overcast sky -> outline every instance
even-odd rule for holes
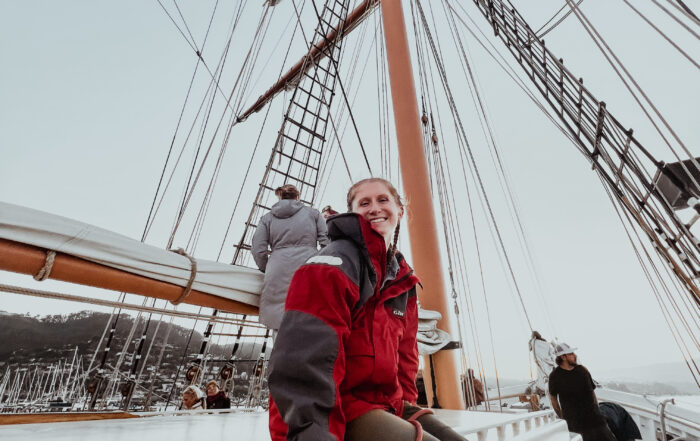
[[[25,1],[4,3],[0,17],[0,103],[0,200],[63,215],[140,239],[196,61],[192,50],[157,2]],[[467,130],[520,277],[525,300],[534,325],[548,338],[556,337],[578,347],[581,361],[593,369],[641,366],[662,361],[681,361],[681,357],[611,205],[586,161],[471,38],[464,37],[516,199],[542,288],[538,289],[528,271],[472,105],[472,99],[455,57],[445,61],[456,72],[452,78],[453,93],[464,109]],[[589,0],[582,7],[690,149],[697,155],[700,136],[697,105],[700,94],[699,72],[620,1]],[[481,288],[473,286],[478,340],[465,343],[471,347],[478,342],[487,369],[492,369],[494,351],[501,376],[528,377],[527,344],[529,329],[493,245],[481,213],[483,261],[493,337],[489,336]],[[548,45],[624,124],[654,153],[664,155],[658,137],[573,16],[545,37]],[[262,112],[235,128],[224,161],[196,255],[215,259],[263,120]],[[370,46],[378,23],[373,18],[348,41],[345,57],[359,69],[369,65],[365,76],[352,81],[347,69],[343,75],[352,98],[361,83],[353,109],[367,148],[378,145],[380,137],[374,48],[351,56],[360,39]],[[294,23],[290,2],[285,0],[275,10],[264,47],[242,103],[250,104],[279,73]],[[263,10],[258,2],[248,2],[222,80],[222,90],[230,92]],[[37,299],[2,293],[0,310],[41,315],[72,312],[91,307],[81,304]],[[243,194],[253,195],[289,95],[280,95],[271,108],[268,123]],[[164,247],[189,165],[181,167],[147,242]],[[700,59],[698,42],[649,2],[639,6],[695,59]],[[204,56],[214,71],[236,3],[219,5],[219,20],[214,22]],[[111,299],[110,293],[49,281],[39,284],[27,277],[0,272],[0,282]],[[179,3],[200,48],[214,3],[185,1]],[[319,206],[329,203],[340,209],[350,180],[339,158]],[[531,2],[513,2],[537,30],[564,2],[547,0],[532,8]],[[200,68],[176,147],[180,146],[204,93],[206,73]],[[353,180],[368,175],[351,128],[344,137]],[[221,261],[229,261],[251,203],[243,198]],[[464,2],[464,8],[501,50],[501,45],[471,2]],[[461,205],[462,228],[470,228],[464,188],[453,188]],[[303,53],[296,43],[285,66],[290,66]],[[470,270],[479,272],[475,255],[465,257]],[[369,151],[375,172],[379,170],[379,152]],[[441,116],[443,131],[453,130],[447,113]],[[176,246],[185,246],[189,231],[177,235]],[[183,164],[191,164],[194,148],[183,154]],[[435,19],[444,30],[441,8],[435,8]],[[445,133],[442,145],[452,147],[451,136]],[[219,122],[215,112],[207,133]],[[400,243],[408,251],[406,231]],[[446,54],[451,40],[442,40]]]

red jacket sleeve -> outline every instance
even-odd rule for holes
[[[285,307],[285,312],[270,362],[269,388],[275,403],[286,425],[287,440],[306,441],[340,441],[344,440],[345,420],[341,407],[339,386],[345,375],[344,341],[350,333],[351,309],[359,297],[357,285],[350,282],[341,269],[333,265],[313,264],[302,266],[295,274],[291,283]]]
[[[417,346],[418,310],[417,309],[417,299],[415,292],[408,299],[406,310],[406,327],[402,338],[399,344],[399,372],[398,370],[399,382],[403,391],[403,400],[410,402],[415,404],[418,394],[415,383],[419,362]]]

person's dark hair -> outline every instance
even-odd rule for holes
[[[398,205],[403,208],[404,204],[401,197],[396,189],[391,182],[385,179],[375,177],[373,178],[369,178],[358,181],[353,184],[348,191],[346,200],[348,212],[352,212],[352,205],[356,196],[357,188],[365,183],[378,182],[384,184],[387,188],[397,204]],[[396,226],[394,233],[394,239],[388,251],[387,260],[387,265],[389,263],[397,251],[396,247],[398,240],[400,228],[400,221]]]
[[[538,340],[545,341],[546,341],[541,335],[538,331],[532,331],[532,337],[533,337]]]
[[[558,366],[559,366],[563,363],[563,359],[562,356],[557,356],[555,359],[555,361],[557,365]]]
[[[333,209],[330,205],[325,205],[321,210],[322,213],[324,213],[328,212],[330,216],[331,215],[334,215],[339,213],[339,212]]]
[[[275,195],[280,199],[292,199],[296,200],[300,197],[300,193],[298,189],[293,185],[289,184],[284,185],[279,187],[275,190]]]

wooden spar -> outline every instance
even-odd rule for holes
[[[316,60],[324,55],[323,51],[329,43],[333,43],[338,36],[336,31],[331,31],[323,40],[316,43],[310,50],[308,54],[303,57],[269,89],[249,108],[238,117],[238,121],[243,121],[253,113],[257,112],[263,108],[263,106],[290,83],[295,83],[301,74],[301,70],[306,59]],[[378,0],[366,0],[348,15],[343,25],[338,27],[343,29],[341,36],[343,38],[356,28],[373,9],[378,4]],[[306,63],[308,69],[312,64]]]
[[[401,0],[382,0],[381,6],[395,122],[404,191],[409,204],[407,211],[408,224],[413,262],[416,273],[421,279],[425,290],[418,293],[423,308],[440,312],[443,318],[438,323],[439,328],[450,331],[448,302],[443,281],[441,259],[426,162],[424,154],[417,99],[415,90],[408,42],[402,8]],[[435,369],[436,392],[441,407],[449,409],[464,409],[465,404],[461,397],[458,371],[454,351],[440,351],[432,356]],[[429,368],[430,363],[426,360],[425,381],[429,404],[432,396]]]
[[[404,190],[410,204],[407,210],[408,224],[414,268],[426,289],[418,294],[423,308],[440,312],[443,318],[437,323],[439,328],[450,331],[448,302],[443,279],[441,259],[426,162],[423,150],[422,136],[405,24],[400,0],[382,0],[381,5],[392,99]],[[464,403],[461,397],[458,371],[454,354],[449,351],[441,351],[433,355],[433,363],[436,373],[435,377],[436,391],[441,407],[449,409],[464,409]],[[429,370],[430,363],[426,361],[426,385],[430,384],[429,379],[432,374]],[[432,394],[430,387],[426,387],[426,393]]]
[[[45,423],[66,422],[89,421],[97,420],[118,419],[139,418],[139,416],[125,412],[106,412],[74,413],[62,412],[60,413],[32,413],[10,414],[4,414],[0,415],[0,425],[29,424]]]
[[[173,284],[148,278],[65,254],[57,252],[50,274],[51,279],[86,285],[106,289],[136,294],[173,301],[177,299],[183,291],[183,287]],[[32,275],[37,274],[44,265],[46,258],[46,250],[33,246],[3,239],[0,239],[0,270]],[[191,304],[218,309],[227,312],[254,315],[258,313],[257,308],[251,305],[198,291],[192,290],[183,303]]]

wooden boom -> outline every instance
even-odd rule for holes
[[[184,287],[170,283],[152,279],[58,252],[56,254],[49,278],[57,280],[130,293],[174,301],[183,293]],[[32,275],[37,274],[45,264],[47,250],[37,247],[3,239],[0,239],[0,270]],[[258,313],[258,309],[254,306],[233,300],[201,292],[193,289],[183,302],[200,306],[213,308],[232,313],[254,315]]]

